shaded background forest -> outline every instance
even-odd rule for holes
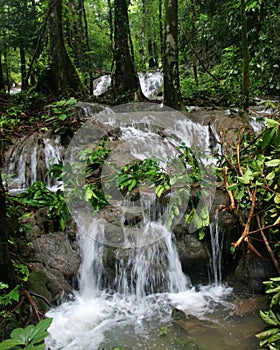
[[[76,94],[81,95],[92,94],[92,82],[94,78],[106,73],[112,74],[115,82],[115,97],[139,88],[136,81],[132,84],[135,69],[139,72],[164,68],[164,58],[178,54],[178,64],[180,79],[180,86],[175,86],[184,103],[206,104],[210,102],[221,105],[239,105],[249,98],[249,91],[252,98],[258,95],[279,95],[280,6],[278,1],[248,0],[213,1],[175,0],[170,1],[156,0],[152,1],[142,0],[125,1],[121,0],[99,0],[95,1],[79,0],[20,1],[0,0],[0,13],[0,89],[4,91],[19,83],[24,91],[36,90],[57,96]],[[167,40],[170,24],[178,22],[173,33],[178,40],[178,52],[167,53]],[[120,41],[127,46],[130,57],[122,62],[125,48],[117,46]],[[119,89],[126,70],[130,84]],[[61,79],[60,86],[54,83],[55,79]],[[171,89],[165,80],[166,89],[171,93]],[[170,105],[176,107],[172,101],[166,102]],[[128,67],[128,60],[133,67]],[[176,75],[176,70],[169,73]],[[122,58],[118,58],[119,52]]]

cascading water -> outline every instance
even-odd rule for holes
[[[223,241],[224,235],[222,231],[220,230],[218,221],[217,220],[214,222],[210,223],[209,230],[210,231],[211,243],[212,255],[210,263],[211,274],[212,274],[215,287],[216,286],[218,286],[222,284],[222,255]]]
[[[5,163],[3,172],[8,175],[8,185],[9,191],[21,191],[29,187],[36,181],[42,181],[47,183],[47,185],[50,189],[55,188],[60,184],[53,180],[48,176],[46,174],[50,169],[52,162],[57,163],[61,160],[60,139],[59,137],[52,139],[44,137],[40,134],[33,134],[33,135],[20,140],[17,144],[8,151],[5,155],[6,162]]]
[[[216,306],[224,303],[225,298],[232,290],[219,284],[197,288],[193,287],[188,277],[183,273],[177,251],[173,233],[167,230],[165,214],[158,207],[154,196],[144,191],[140,199],[134,202],[125,197],[118,207],[125,213],[128,208],[134,207],[143,213],[141,223],[129,226],[123,218],[121,223],[122,237],[121,242],[115,246],[106,246],[108,221],[98,216],[87,229],[79,228],[77,234],[80,247],[81,264],[78,276],[79,282],[79,290],[75,291],[72,299],[49,311],[47,315],[54,319],[49,331],[50,335],[47,340],[47,345],[53,350],[69,349],[80,350],[110,349],[118,346],[127,349],[175,349],[174,344],[166,345],[163,338],[156,336],[161,328],[171,323],[171,312],[174,307],[199,318],[205,318],[205,313],[211,313]],[[125,143],[129,145],[130,155],[133,159],[141,159],[155,155],[163,161],[171,157],[180,138],[188,145],[195,144],[209,155],[209,131],[207,127],[197,125],[187,120],[177,120],[176,130],[174,132],[174,119],[163,119],[166,126],[164,137],[171,142],[162,142],[163,136],[152,130],[155,125],[142,118],[142,128],[133,121],[134,115],[130,113],[122,118],[124,124],[120,125]],[[117,147],[110,157],[111,162],[117,154],[123,162],[126,152]],[[115,119],[106,117],[114,125]],[[110,268],[105,265],[111,262]],[[125,121],[125,117],[133,119]],[[175,132],[179,135],[174,139]]]

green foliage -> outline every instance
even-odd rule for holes
[[[19,275],[22,281],[26,282],[29,278],[30,272],[27,266],[23,264],[19,263],[14,263],[14,267],[16,271]]]
[[[63,194],[61,190],[59,190],[55,193],[54,193],[47,189],[46,185],[42,182],[38,181],[33,183],[31,187],[30,187],[24,192],[14,198],[14,201],[18,201],[28,207],[37,208],[45,207],[49,207],[49,216],[53,218],[58,218],[62,230],[65,229],[69,211],[64,198]]]
[[[141,184],[146,184],[152,187],[156,186],[155,192],[158,197],[160,197],[164,191],[170,190],[169,180],[169,176],[160,169],[159,160],[153,157],[143,160],[139,160],[132,164],[129,164],[124,167],[119,175],[117,185],[123,190],[130,192],[135,188]]]
[[[222,168],[220,174],[223,179],[226,177],[228,182],[227,191],[233,195],[235,202],[235,207],[242,211],[253,211],[253,215],[250,216],[245,226],[246,230],[246,240],[250,246],[250,231],[257,229],[264,228],[272,247],[279,252],[278,237],[278,227],[280,223],[280,191],[279,187],[280,177],[280,144],[279,121],[272,119],[267,119],[265,129],[258,135],[250,134],[241,132],[238,143],[231,153],[226,153],[226,157],[222,161]]]
[[[12,331],[10,335],[10,339],[5,340],[0,343],[0,350],[16,349],[37,350],[45,350],[46,347],[44,341],[48,334],[47,330],[52,323],[52,319],[48,318],[41,321],[36,325],[28,325],[25,329],[21,328],[17,328]]]
[[[1,290],[5,290],[9,287],[8,285],[3,283],[4,282],[0,282],[0,291],[2,295],[0,297],[0,304],[1,306],[5,306],[13,304],[14,301],[18,302],[19,300],[20,295],[19,290],[18,292],[20,286],[18,285],[10,291],[7,293],[3,293],[3,295]]]
[[[270,297],[269,311],[260,311],[260,315],[267,325],[266,329],[262,332],[257,334],[256,337],[260,340],[259,344],[261,348],[271,350],[276,350],[280,348],[280,277],[270,278],[270,280],[263,282],[266,287],[266,292]]]
[[[167,326],[163,326],[160,330],[159,334],[162,338],[162,336],[166,336],[168,331],[168,327]]]
[[[74,107],[76,106],[77,102],[76,98],[71,97],[70,99],[66,100],[63,99],[59,101],[55,102],[48,106],[50,111],[49,115],[42,117],[46,120],[44,121],[48,124],[51,123],[52,125],[52,129],[54,134],[65,134],[70,129],[71,125],[72,118],[74,114]]]

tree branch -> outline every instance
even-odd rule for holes
[[[260,231],[265,244],[268,251],[275,267],[279,275],[280,275],[280,267],[278,262],[270,246],[269,241],[268,241],[262,228],[261,221],[258,215],[257,216],[257,220]]]

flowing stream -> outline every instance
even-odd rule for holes
[[[244,350],[254,350],[258,344],[254,336],[259,325],[256,321],[256,314],[252,314],[252,310],[247,311],[248,317],[239,305],[233,300],[232,289],[222,284],[221,251],[221,237],[217,223],[211,224],[212,254],[211,261],[213,280],[209,285],[193,286],[189,277],[183,273],[177,252],[175,238],[172,232],[167,230],[165,216],[147,215],[147,208],[154,207],[154,197],[144,199],[130,204],[140,206],[144,216],[141,227],[123,227],[122,244],[113,248],[106,246],[106,221],[98,216],[84,231],[82,224],[77,233],[82,261],[78,276],[79,287],[68,300],[48,312],[47,316],[53,318],[53,323],[49,329],[50,335],[47,339],[47,346],[53,350],[70,349],[74,350],[121,349],[146,349],[169,350],[173,349]],[[152,123],[141,116],[141,129],[135,122],[135,113],[122,114],[122,122],[117,125],[121,127],[124,143],[129,144],[130,152],[134,159],[141,159],[156,154],[163,162],[172,156],[173,147],[168,147],[168,141],[163,143],[161,138],[148,126]],[[175,144],[179,139],[191,147],[195,144],[207,155],[205,162],[209,161],[210,140],[208,127],[195,124],[186,119],[169,118],[164,114],[165,138],[172,138],[175,133],[177,138],[171,140]],[[114,269],[114,279],[110,279],[104,265],[104,259],[109,249],[114,249],[115,254]],[[107,123],[114,125],[116,118],[106,115]],[[116,152],[123,161],[124,156],[118,148]],[[119,207],[128,205],[125,197]],[[152,125],[162,127],[158,119]]]
[[[173,349],[242,350],[256,350],[257,344],[254,334],[263,328],[254,303],[235,301],[232,290],[222,283],[222,256],[223,234],[220,230],[217,222],[211,223],[210,228],[212,256],[210,260],[211,278],[208,285],[193,286],[191,279],[183,273],[180,262],[173,233],[166,228],[166,215],[159,215],[154,196],[143,193],[141,199],[133,203],[125,198],[118,204],[119,208],[139,209],[142,213],[142,224],[136,227],[122,227],[123,233],[122,244],[110,248],[106,243],[106,221],[98,216],[91,224],[89,230],[80,225],[77,235],[82,260],[78,275],[78,289],[64,302],[46,314],[54,320],[49,330],[50,335],[47,339],[47,346],[52,350],[92,350],[111,349],[142,350],[146,349],[169,350]],[[190,148],[197,150],[205,156],[201,161],[206,166],[213,161],[211,157],[211,129],[172,112],[168,111],[145,112],[111,113],[110,109],[104,109],[104,115],[98,115],[99,119],[113,128],[120,127],[122,134],[122,141],[111,155],[111,161],[118,157],[118,162],[125,164],[132,159],[142,159],[153,156],[160,158],[162,167],[166,167],[166,162],[174,157],[175,147],[183,142]],[[57,184],[46,177],[46,170],[49,170],[51,161],[57,162],[61,159],[59,139],[52,140],[36,135],[24,140],[9,152],[5,171],[13,177],[9,186],[10,190],[22,190],[38,180],[46,181],[51,189]],[[114,249],[115,259],[113,266],[114,278],[110,277],[104,265],[104,258],[110,249]],[[124,143],[129,146],[130,157],[127,156],[127,149],[123,148]],[[89,111],[84,111],[87,117],[91,116]],[[182,312],[180,317],[175,316]]]

